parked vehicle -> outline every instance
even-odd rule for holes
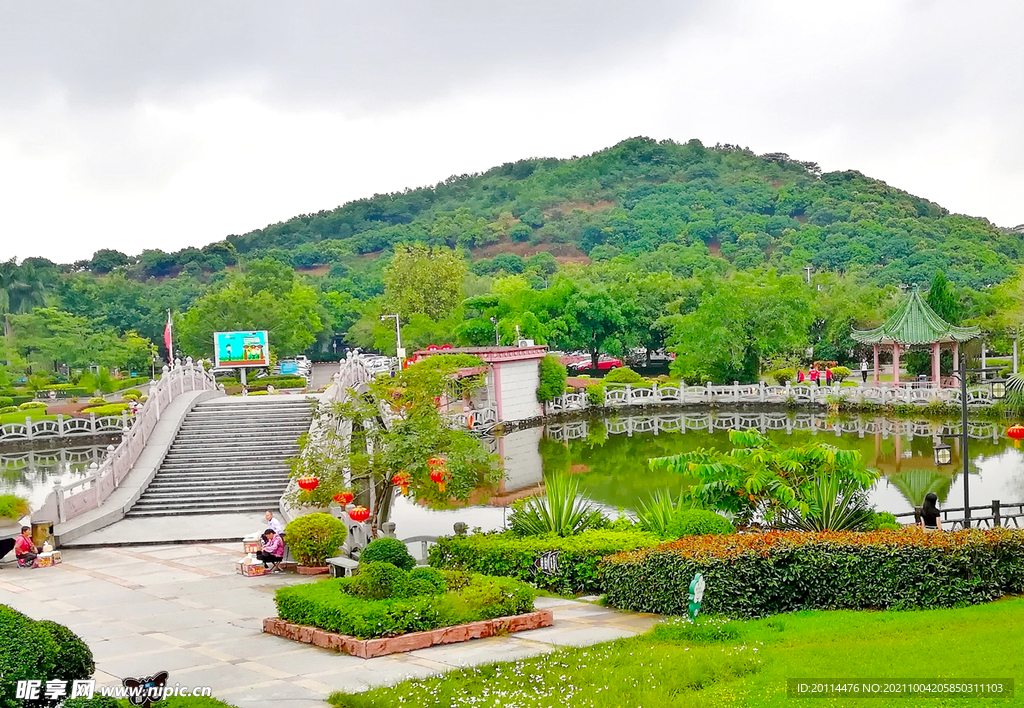
[[[621,359],[611,357],[602,354],[598,361],[597,369],[601,371],[608,371],[620,367],[624,364]],[[574,371],[583,371],[592,369],[592,362],[589,356],[582,360],[567,366],[567,369]]]

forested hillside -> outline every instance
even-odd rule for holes
[[[984,220],[951,215],[940,206],[854,172],[821,173],[815,164],[793,160],[783,154],[757,155],[734,146],[704,147],[697,139],[684,144],[635,138],[590,156],[568,160],[534,159],[505,164],[478,175],[453,177],[435,186],[356,201],[334,210],[299,217],[227,240],[239,253],[290,258],[295,266],[328,264],[346,254],[371,254],[405,241],[495,252],[520,241],[565,255],[578,253],[599,261],[622,253],[639,257],[662,250],[652,261],[678,260],[679,246],[705,246],[741,271],[769,264],[785,272],[802,272],[804,266],[839,271],[855,266],[869,268],[876,283],[929,283],[936,270],[944,270],[952,281],[975,288],[1001,281],[1012,273],[1011,262],[1024,256],[1020,235],[1002,232]]]
[[[894,306],[901,288],[919,286],[950,303],[949,320],[981,323],[998,349],[1024,324],[1021,235],[975,218],[951,215],[938,205],[852,171],[822,174],[816,165],[778,154],[756,155],[743,148],[634,138],[592,155],[568,160],[529,159],[397,194],[379,195],[174,254],[146,248],[137,257],[102,248],[90,260],[61,265],[37,258],[0,264],[0,311],[7,336],[0,340],[0,380],[33,368],[71,370],[93,364],[141,369],[143,340],[159,346],[170,309],[182,355],[209,356],[213,330],[267,328],[275,354],[334,358],[348,345],[394,352],[395,328],[380,315],[400,314],[407,348],[446,341],[459,344],[511,343],[518,334],[561,349],[622,355],[667,347],[677,351],[676,374],[699,380],[751,380],[767,369],[796,364],[808,356],[851,362],[863,355],[849,337],[850,328],[876,326]]]

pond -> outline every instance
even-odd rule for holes
[[[869,496],[877,511],[908,512],[933,490],[943,506],[963,506],[962,465],[958,441],[953,441],[953,463],[939,468],[933,463],[932,434],[958,431],[933,422],[861,417],[834,420],[822,414],[767,412],[666,412],[658,415],[624,416],[543,426],[489,439],[491,447],[505,462],[505,480],[476,504],[448,510],[431,510],[400,496],[395,499],[391,513],[400,537],[450,534],[455,521],[490,531],[504,527],[511,502],[541,493],[544,472],[566,471],[577,476],[581,492],[614,514],[618,510],[633,511],[656,490],[680,491],[687,481],[671,473],[652,473],[646,464],[649,458],[683,453],[700,448],[729,448],[728,429],[757,428],[780,444],[800,445],[814,439],[861,452],[867,464],[884,474]],[[94,444],[51,449],[0,452],[0,493],[13,493],[28,498],[35,509],[40,506],[58,478],[64,485],[87,474],[88,464],[102,460],[106,445]],[[971,462],[970,489],[972,505],[982,505],[996,499],[1006,502],[1024,502],[1024,455],[1004,435],[1004,425],[972,423],[969,450]]]
[[[932,422],[863,417],[834,420],[820,413],[676,413],[579,421],[516,432],[494,439],[493,448],[505,461],[506,478],[485,504],[444,511],[431,511],[402,498],[396,500],[391,519],[397,523],[399,536],[448,534],[457,520],[487,531],[504,527],[508,507],[516,499],[539,494],[544,472],[566,471],[577,476],[581,492],[610,511],[633,511],[656,490],[681,491],[688,481],[673,473],[652,473],[646,464],[650,458],[678,454],[702,448],[729,449],[728,430],[756,428],[781,445],[802,445],[814,439],[860,452],[868,466],[880,470],[882,477],[869,494],[876,511],[911,512],[929,491],[938,494],[940,506],[963,507],[962,461],[959,441],[950,440],[953,456],[952,465],[937,468],[933,460],[933,433],[959,433],[958,428]],[[1004,426],[986,423],[971,423],[969,453],[971,462],[970,489],[972,507],[998,500],[1005,502],[1024,502],[1024,455],[1004,435]]]
[[[94,462],[99,464],[106,453],[107,444],[93,443],[41,449],[13,450],[0,450],[0,494],[13,494],[27,499],[33,509],[39,509],[57,480],[66,485],[87,475],[89,465]]]

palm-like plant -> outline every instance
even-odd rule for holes
[[[856,481],[848,478],[844,479],[835,474],[826,474],[806,484],[802,490],[801,497],[806,501],[807,510],[803,511],[802,507],[781,510],[778,523],[780,527],[807,531],[844,530],[863,530],[871,519],[871,513],[863,490]]]
[[[9,315],[27,312],[34,308],[44,304],[44,296],[45,285],[40,273],[31,265],[25,264],[18,266],[14,258],[0,263],[0,313],[3,317],[4,335],[10,337],[10,326]]]
[[[781,448],[756,430],[730,432],[730,440],[737,447],[727,452],[702,449],[686,454],[649,460],[652,470],[676,472],[697,479],[697,483],[688,494],[698,506],[733,513],[741,524],[748,523],[758,516],[773,523],[792,513],[809,514],[817,494],[816,487],[821,480],[834,476],[862,491],[871,487],[878,478],[878,472],[865,469],[860,453],[817,442],[802,446]]]
[[[692,502],[686,499],[683,493],[674,498],[670,491],[657,490],[647,502],[641,500],[636,513],[640,524],[643,529],[659,536],[667,536],[670,525],[679,512],[692,506]]]
[[[520,535],[539,535],[553,533],[559,536],[571,536],[598,525],[604,521],[604,517],[591,501],[578,495],[578,480],[566,474],[553,474],[545,478],[546,495],[542,498],[531,498],[514,510],[510,518],[510,523],[513,530]]]

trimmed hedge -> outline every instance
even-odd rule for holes
[[[5,396],[0,396],[0,408],[10,407],[14,405],[14,401],[13,397]]]
[[[948,607],[985,602],[1009,593],[1024,593],[1024,531],[1003,529],[932,533],[912,528],[897,531],[739,534],[724,536],[689,537],[654,548],[621,553],[605,559],[599,574],[610,605],[625,609],[663,614],[686,614],[687,589],[696,572],[702,572],[707,584],[703,609],[708,613],[747,618],[811,609],[906,609]]]
[[[533,610],[533,593],[529,587],[513,579],[478,576],[460,577],[455,576],[448,583],[448,592],[373,600],[358,597],[345,591],[357,582],[358,577],[327,580],[277,589],[275,600],[280,618],[293,623],[312,626],[362,639],[385,637],[525,613]]]
[[[668,536],[672,538],[680,538],[688,536],[700,536],[712,534],[731,534],[736,532],[734,525],[727,519],[713,511],[701,509],[685,509],[679,511],[669,523],[667,529]]]
[[[104,403],[106,404],[90,406],[82,409],[81,413],[86,414],[93,414],[97,416],[104,416],[119,415],[130,407],[128,403]]]
[[[86,679],[92,675],[94,668],[92,655],[87,645],[76,635],[64,626],[48,621],[36,621],[6,605],[0,605],[0,646],[4,647],[0,654],[0,705],[4,708],[20,708],[25,701],[15,698],[17,682],[21,680],[41,680],[45,687],[46,681],[60,679],[68,681]],[[56,706],[60,701],[41,699],[31,704],[35,706]]]
[[[359,556],[360,564],[375,562],[382,562],[392,564],[406,571],[412,570],[416,564],[416,560],[409,552],[405,543],[396,538],[380,538],[370,542],[362,551]]]
[[[598,567],[603,557],[622,551],[655,546],[662,542],[656,535],[641,531],[590,530],[574,536],[565,537],[549,536],[516,536],[509,532],[443,537],[429,551],[429,565],[440,568],[466,570],[494,576],[513,577],[556,592],[575,593],[593,593],[602,591],[598,577]],[[551,576],[537,569],[538,558],[546,551],[558,551],[558,571]]]

